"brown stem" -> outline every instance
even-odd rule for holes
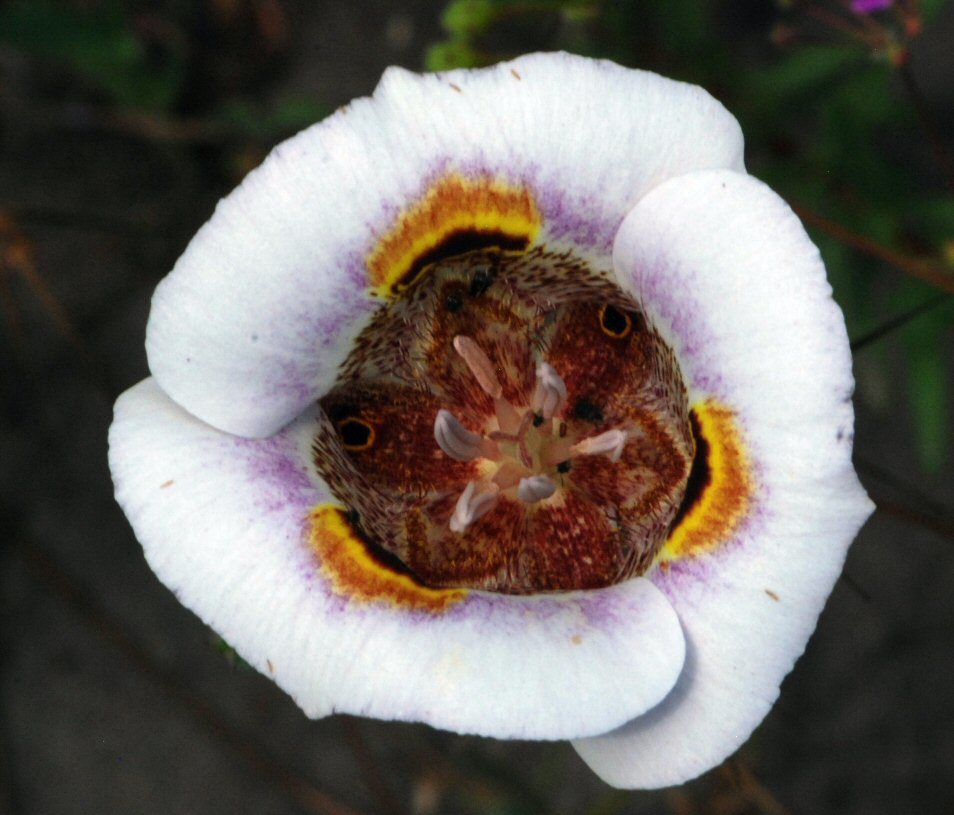
[[[870,331],[850,341],[850,348],[853,354],[874,343],[889,334],[903,327],[919,317],[950,301],[950,295],[944,293],[933,296],[928,300],[889,320],[879,325]]]
[[[954,541],[954,523],[941,518],[937,518],[897,502],[881,497],[876,497],[875,502],[878,511],[896,518],[905,522],[919,526],[946,538],[950,541]]]
[[[754,804],[758,811],[771,815],[789,815],[789,811],[775,796],[756,776],[750,767],[742,759],[736,759],[732,762],[735,767],[738,786],[749,803]]]
[[[928,283],[944,291],[954,293],[954,275],[949,272],[940,264],[934,261],[910,256],[879,243],[862,234],[853,231],[797,203],[790,202],[794,211],[805,223],[822,231],[857,251],[875,258],[910,276]]]

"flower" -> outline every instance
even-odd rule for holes
[[[851,468],[853,380],[844,325],[817,251],[786,204],[744,171],[740,127],[718,102],[698,88],[605,62],[549,53],[484,69],[420,76],[390,68],[376,91],[281,145],[217,209],[155,293],[146,335],[151,377],[119,397],[110,434],[110,464],[120,502],[156,574],[193,610],[315,718],[339,711],[503,738],[568,739],[599,775],[618,787],[653,787],[678,783],[709,769],[738,747],[765,715],[814,627],[852,538],[872,509]]]

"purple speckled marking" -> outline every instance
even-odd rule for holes
[[[749,513],[740,526],[728,540],[722,542],[713,550],[697,556],[690,556],[668,562],[667,568],[655,568],[645,575],[671,600],[686,596],[692,591],[701,587],[714,591],[719,591],[717,575],[724,570],[732,568],[731,559],[748,546],[752,540],[758,540],[770,518],[770,493],[763,483],[754,497]]]
[[[232,441],[245,456],[249,478],[262,485],[259,495],[258,508],[268,513],[287,512],[292,508],[307,513],[308,509],[323,499],[310,475],[293,441],[289,438],[291,431],[287,430],[267,439],[236,439]]]
[[[319,374],[317,370],[311,368],[303,369],[289,362],[283,361],[276,361],[273,368],[268,377],[265,389],[277,397],[281,397],[282,401],[305,405],[309,404],[315,397],[313,382],[318,378]]]
[[[531,614],[536,621],[558,618],[566,614],[568,610],[578,610],[586,624],[596,627],[609,627],[622,622],[619,611],[628,609],[612,586],[608,588],[562,595],[517,596],[471,591],[466,600],[449,608],[439,616],[444,619],[452,620],[475,616],[494,621],[495,626],[503,624],[512,627],[517,635],[525,622],[525,614]],[[427,612],[414,612],[418,618],[433,619],[434,615]]]
[[[500,178],[512,184],[525,186],[531,191],[544,221],[543,230],[550,238],[574,243],[585,249],[609,254],[620,223],[627,213],[622,211],[610,221],[597,217],[602,209],[593,195],[574,198],[554,180],[548,180],[539,166],[522,162],[521,166],[493,164],[477,158],[456,164],[445,158],[436,162],[433,169],[426,175],[421,196],[444,174],[456,171],[466,177],[492,176]]]
[[[708,330],[707,309],[695,300],[693,293],[684,286],[679,286],[675,292],[672,279],[664,267],[658,266],[652,270],[637,270],[633,283],[637,298],[644,304],[651,315],[655,313],[667,323],[679,344],[676,350],[680,357],[691,361],[692,381],[690,387],[704,391],[719,398],[725,398],[725,384],[720,374],[713,371],[713,366],[709,364],[707,350],[715,345]]]
[[[626,212],[622,212],[609,221],[596,219],[592,214],[600,211],[600,206],[592,195],[572,200],[566,192],[553,184],[542,184],[531,181],[530,185],[534,190],[538,205],[544,217],[546,231],[554,238],[572,242],[581,246],[607,255],[611,254],[613,241]]]

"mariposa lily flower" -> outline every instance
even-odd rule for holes
[[[832,300],[819,254],[783,200],[744,171],[742,134],[734,118],[704,90],[647,73],[564,54],[527,56],[492,68],[421,76],[390,68],[375,91],[279,146],[218,208],[156,291],[146,335],[151,377],[119,397],[110,434],[110,463],[119,499],[156,574],[188,606],[315,718],[338,711],[502,738],[568,739],[599,776],[620,787],[655,787],[686,781],[732,754],[766,714],[815,625],[854,535],[872,509],[851,468],[853,379],[843,318]]]

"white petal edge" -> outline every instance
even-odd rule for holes
[[[636,580],[602,591],[529,598],[473,593],[441,615],[354,602],[333,593],[303,537],[303,523],[311,508],[329,496],[307,463],[314,424],[305,416],[271,439],[251,440],[228,436],[196,420],[167,398],[153,380],[145,380],[119,398],[110,432],[110,464],[119,500],[155,572],[183,603],[223,636],[249,663],[286,690],[311,718],[341,712],[386,719],[421,721],[443,729],[503,738],[562,739],[607,731],[657,704],[673,686],[683,665],[684,643],[679,621],[665,597],[648,580]]]
[[[715,551],[650,574],[678,612],[687,638],[686,668],[669,698],[646,715],[607,735],[573,742],[581,757],[608,783],[623,788],[651,788],[679,784],[711,768],[733,753],[767,714],[778,695],[780,683],[803,651],[843,563],[848,547],[873,507],[857,480],[851,462],[853,424],[851,359],[842,315],[833,301],[820,256],[789,207],[763,183],[739,173],[712,171],[687,175],[659,186],[639,202],[621,226],[613,257],[620,283],[639,298],[652,321],[677,352],[695,402],[712,396],[735,410],[758,483],[753,510],[734,538]]]
[[[742,137],[736,120],[703,89],[609,63],[563,54],[534,54],[490,68],[421,76],[389,68],[372,98],[362,98],[282,144],[219,205],[155,293],[147,331],[147,352],[151,371],[167,394],[193,414],[224,431],[264,438],[286,424],[326,391],[351,343],[376,306],[366,287],[365,257],[403,208],[418,199],[441,172],[490,173],[530,186],[543,213],[545,240],[590,247],[606,256],[619,223],[639,197],[656,184],[676,174],[707,167],[742,168]]]

